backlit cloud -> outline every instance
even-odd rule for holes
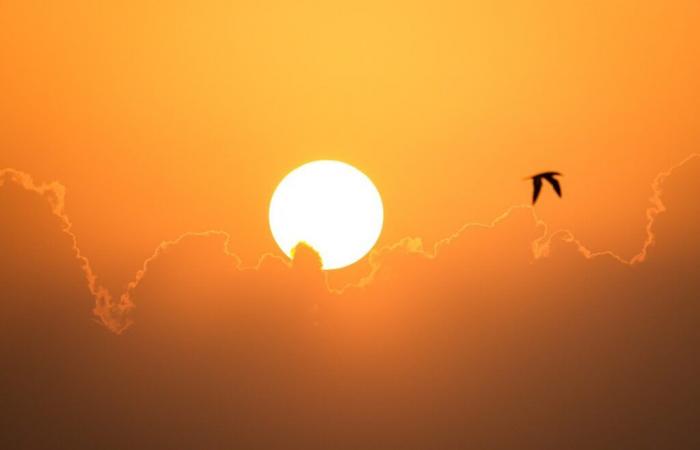
[[[649,231],[659,244],[642,260],[582,252],[580,244],[563,233],[550,233],[529,207],[514,207],[492,224],[469,225],[428,251],[414,238],[375,252],[371,277],[340,294],[328,288],[312,252],[305,248],[305,264],[291,264],[276,256],[263,256],[254,267],[244,267],[230,249],[230,235],[219,231],[189,233],[160,245],[116,301],[102,290],[75,244],[59,193],[16,172],[2,173],[4,220],[23,219],[21,235],[2,235],[2,246],[16,263],[2,277],[5,318],[0,344],[6,365],[0,390],[6,403],[1,421],[10,425],[0,438],[3,448],[47,448],[60,441],[65,447],[138,448],[506,448],[695,448],[699,368],[695,354],[700,341],[697,265],[699,251],[697,207],[676,208],[680,195],[695,187],[696,165],[687,163],[679,177],[666,175],[655,184]],[[98,299],[98,317],[120,336],[110,333],[89,320],[89,302]],[[679,246],[668,237],[685,235]]]
[[[238,270],[252,269],[256,270],[268,259],[275,259],[285,264],[284,258],[271,254],[262,255],[254,266],[244,267],[238,257],[230,247],[231,236],[227,231],[213,230],[185,233],[172,240],[163,241],[147,259],[128,284],[124,292],[116,296],[100,284],[97,276],[94,272],[87,257],[80,250],[77,237],[71,230],[72,224],[65,210],[66,187],[57,182],[36,183],[30,175],[14,169],[1,169],[0,174],[0,187],[7,183],[12,183],[26,190],[37,194],[47,201],[54,215],[60,220],[62,229],[71,239],[75,255],[84,273],[87,285],[95,300],[94,312],[104,325],[119,334],[131,324],[130,312],[134,306],[132,294],[147,273],[150,264],[170,248],[178,245],[184,240],[195,237],[220,237],[223,241],[222,252],[231,258]],[[698,159],[700,154],[693,153],[669,169],[658,174],[652,182],[650,204],[646,211],[646,237],[638,253],[626,258],[610,250],[592,250],[581,242],[568,230],[550,230],[545,222],[538,218],[534,209],[529,206],[513,206],[488,224],[468,223],[451,235],[435,243],[432,248],[426,249],[421,239],[408,237],[390,245],[375,250],[369,254],[369,273],[356,282],[340,288],[328,286],[331,292],[342,293],[348,288],[363,287],[369,284],[381,269],[386,255],[397,251],[419,255],[428,259],[435,259],[441,251],[464,234],[475,229],[494,229],[514,214],[522,212],[531,216],[534,226],[539,230],[538,235],[531,241],[532,254],[535,259],[548,256],[553,240],[562,240],[574,243],[582,255],[588,259],[606,255],[623,264],[633,265],[645,261],[649,249],[655,242],[654,226],[657,216],[667,210],[662,200],[663,183],[676,170]]]

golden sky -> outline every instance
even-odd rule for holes
[[[120,288],[159,242],[186,232],[220,228],[234,234],[236,252],[251,264],[263,252],[277,251],[267,228],[267,206],[274,187],[288,171],[310,160],[325,158],[345,160],[369,174],[383,195],[387,215],[382,245],[409,235],[437,241],[468,221],[489,221],[513,204],[527,203],[531,192],[521,178],[539,170],[554,169],[565,173],[566,202],[543,202],[540,213],[547,219],[574,230],[593,244],[631,254],[641,237],[648,186],[655,175],[697,148],[700,112],[697,2],[455,2],[178,2],[74,2],[4,2],[0,7],[0,56],[6,70],[0,71],[3,99],[0,103],[0,166],[17,168],[46,181],[57,180],[69,187],[69,211],[81,243],[109,285]]]
[[[245,448],[299,448],[411,448],[462,448],[465,441],[479,448],[645,448],[638,444],[699,442],[689,427],[698,395],[692,349],[697,348],[699,224],[700,72],[700,3],[695,0],[554,2],[550,1],[369,2],[104,1],[0,1],[0,109],[1,299],[12,326],[4,327],[3,349],[16,366],[2,394],[19,413],[10,415],[15,432],[3,448],[39,448],[56,435],[78,449],[97,439],[121,448],[142,432],[144,448],[229,448],[237,441]],[[377,251],[355,266],[324,279],[311,257],[289,266],[280,256],[267,224],[269,200],[277,184],[292,169],[315,159],[338,159],[356,166],[374,181],[384,200],[385,220]],[[562,171],[563,200],[546,191],[535,209],[530,208],[531,185],[522,178],[543,170]],[[118,336],[102,329],[90,312],[97,305],[98,318],[115,330],[132,325]],[[31,432],[29,416],[46,432]],[[47,399],[43,410],[26,399]],[[60,410],[62,427],[50,428]]]

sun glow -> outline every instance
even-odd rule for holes
[[[307,243],[320,254],[323,270],[337,269],[353,264],[367,254],[375,244],[381,232],[383,223],[383,205],[378,190],[369,178],[353,166],[339,161],[319,160],[302,165],[288,174],[277,187],[270,202],[269,221],[274,239],[285,254],[291,258],[294,247],[301,242]]]

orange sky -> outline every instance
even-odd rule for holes
[[[110,287],[122,287],[159,242],[185,232],[218,228],[233,234],[235,251],[252,264],[261,253],[277,250],[267,228],[267,205],[275,185],[291,168],[317,158],[342,159],[362,169],[374,180],[384,198],[387,218],[380,244],[389,244],[407,235],[422,236],[429,242],[443,238],[468,221],[489,221],[513,204],[528,203],[530,192],[522,177],[546,168],[564,172],[565,202],[544,199],[539,214],[555,225],[569,227],[592,246],[631,255],[643,238],[644,210],[653,176],[695,150],[700,139],[700,58],[698,54],[700,7],[696,1],[650,2],[415,2],[207,2],[71,2],[3,2],[0,6],[0,84],[4,89],[0,110],[0,166],[21,169],[44,181],[59,180],[69,188],[69,212],[84,250]]]
[[[700,3],[696,1],[556,1],[404,2],[124,1],[0,1],[0,400],[0,448],[143,449],[490,449],[698,449],[700,278]],[[295,166],[320,158],[344,160],[365,172],[382,193],[386,215],[377,250],[351,268],[324,274],[313,251],[303,247],[291,263],[282,258],[267,228],[268,202],[278,182]],[[530,207],[531,185],[522,178],[543,170],[562,171],[563,200],[546,188],[535,208]]]

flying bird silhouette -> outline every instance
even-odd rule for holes
[[[534,186],[532,204],[535,204],[539,196],[542,186],[542,180],[544,179],[548,181],[552,186],[555,191],[559,197],[563,197],[562,196],[561,186],[559,182],[555,177],[563,175],[558,172],[543,172],[528,178],[533,180],[533,188]]]

